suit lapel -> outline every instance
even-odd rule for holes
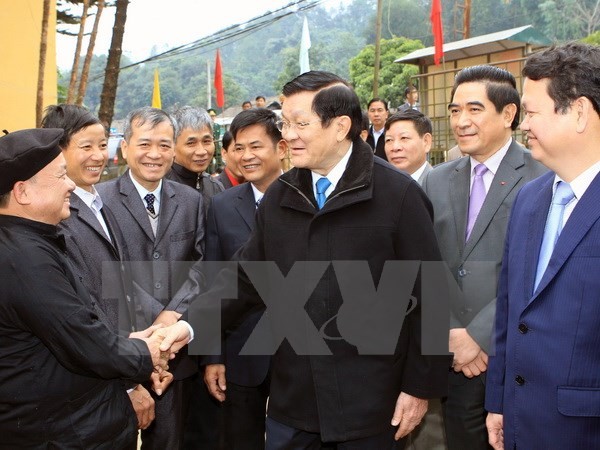
[[[163,179],[158,225],[155,242],[159,242],[164,235],[169,225],[172,221],[174,214],[178,207],[177,203],[174,198],[176,194],[174,189],[166,179]]]
[[[250,183],[247,183],[245,187],[239,195],[236,201],[235,208],[251,231],[254,227],[254,224],[256,208],[253,191]]]
[[[142,200],[131,180],[128,171],[119,178],[119,189],[123,204],[151,241],[155,240],[150,221]]]
[[[593,225],[597,222],[600,217],[600,173],[594,179],[580,200],[579,200],[560,235],[553,252],[547,268],[531,301],[535,299],[555,277],[566,261]]]
[[[479,241],[500,207],[507,197],[521,179],[522,175],[516,170],[524,165],[523,151],[519,148],[514,147],[519,145],[513,142],[500,164],[476,220],[469,239],[466,243],[463,254],[463,258],[467,258],[470,253]]]
[[[419,185],[422,185],[427,174],[433,169],[430,163],[427,163],[423,172],[417,181]]]
[[[526,245],[525,261],[524,268],[524,296],[529,302],[533,299],[532,295],[534,286],[537,269],[537,264],[546,222],[552,195],[552,186],[554,179],[554,172],[548,175],[541,189],[535,196],[533,200],[534,208],[533,213],[529,221],[526,236],[527,242],[531,245]]]
[[[465,244],[465,234],[467,218],[467,213],[470,188],[470,158],[462,158],[458,163],[453,173],[451,174],[449,182],[450,190],[450,204],[453,211],[453,215],[455,223],[456,239],[458,246],[461,250],[461,255]]]
[[[110,245],[113,245],[100,223],[91,209],[75,194],[70,197],[71,209],[75,210],[77,216],[80,220],[91,228],[99,235]]]

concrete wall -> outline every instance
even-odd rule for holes
[[[35,127],[35,114],[41,30],[43,6],[43,0],[0,0],[1,21],[0,32],[0,130],[14,131],[19,129]],[[56,103],[57,93],[56,38],[56,1],[51,1],[48,33],[48,43],[44,81],[44,106]]]

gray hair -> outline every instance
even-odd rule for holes
[[[173,128],[174,138],[177,134],[177,125],[173,118],[166,112],[160,109],[145,106],[129,112],[126,118],[124,130],[124,139],[128,144],[133,133],[132,127],[134,124],[139,127],[144,125],[145,123],[149,122],[153,128],[164,122],[169,122]]]
[[[213,132],[213,123],[212,119],[206,110],[202,108],[189,106],[184,106],[173,112],[174,119],[177,125],[175,135],[175,140],[177,140],[179,136],[184,129],[191,129],[195,131],[199,131],[208,127],[212,135]]]

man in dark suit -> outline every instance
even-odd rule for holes
[[[235,159],[248,183],[233,188],[214,197],[208,212],[206,235],[206,261],[229,261],[235,253],[247,240],[254,226],[255,211],[268,187],[282,174],[281,163],[286,153],[286,144],[276,126],[277,116],[272,111],[262,108],[254,108],[237,114],[229,128],[236,141],[229,157]],[[220,401],[224,401],[225,448],[244,450],[264,448],[266,402],[269,392],[269,356],[240,356],[240,352],[262,315],[262,310],[253,313],[227,334],[223,364],[208,364],[205,369],[205,380],[212,395]]]
[[[213,159],[215,152],[215,143],[213,136],[212,119],[204,109],[188,106],[184,106],[175,111],[173,117],[177,125],[175,139],[175,157],[171,170],[167,173],[166,178],[192,187],[202,194],[205,210],[207,210],[211,197],[224,190],[219,180],[210,176],[206,171]]]
[[[387,102],[383,99],[379,98],[374,98],[369,101],[367,112],[371,124],[366,141],[371,147],[373,150],[375,155],[387,161],[385,150],[385,131],[384,126],[389,114]]]
[[[3,448],[115,448],[132,450],[136,448],[138,424],[121,381],[139,383],[149,379],[153,366],[166,367],[167,360],[160,355],[157,338],[125,339],[116,334],[98,316],[96,307],[65,255],[65,239],[58,233],[57,224],[69,216],[69,200],[76,185],[67,176],[65,159],[58,144],[63,134],[63,129],[49,128],[16,131],[0,138],[0,280],[0,405],[0,431]]]
[[[509,212],[518,190],[527,182],[545,173],[547,169],[532,159],[531,155],[511,138],[511,134],[518,124],[520,102],[515,80],[512,74],[500,68],[485,65],[465,68],[457,74],[451,95],[450,112],[450,123],[461,151],[469,156],[437,166],[426,177],[423,187],[434,206],[434,226],[442,255],[462,292],[457,302],[451,305],[451,317],[449,347],[454,354],[453,370],[449,373],[448,399],[443,403],[448,444],[450,450],[488,449],[484,404],[485,378],[495,306],[495,297]]]
[[[160,109],[145,107],[133,111],[127,116],[121,150],[130,169],[119,178],[97,185],[98,192],[117,218],[129,247],[136,302],[140,309],[140,319],[147,324],[160,323],[167,325],[174,324],[188,307],[187,303],[172,300],[173,295],[189,276],[182,262],[203,259],[204,218],[201,195],[194,189],[164,178],[171,167],[174,154],[174,135],[175,125],[170,116]],[[182,440],[188,396],[185,391],[192,386],[190,378],[197,370],[196,361],[182,353],[171,364],[175,380],[167,391],[159,398],[155,398],[156,419],[148,429],[142,431],[142,448],[179,449]]]
[[[98,315],[113,331],[136,335],[135,313],[131,280],[125,269],[128,256],[125,242],[120,229],[112,212],[104,206],[95,186],[99,181],[108,158],[106,130],[98,118],[86,109],[75,105],[64,104],[48,106],[42,121],[42,128],[60,128],[65,131],[59,143],[67,164],[67,174],[77,186],[70,198],[70,216],[59,224],[59,228],[65,237],[68,256],[81,280],[86,286],[95,305],[98,305]],[[148,391],[141,384],[125,386],[138,419],[138,426],[143,429],[149,426],[154,417],[154,401]]]
[[[434,234],[429,201],[414,180],[373,155],[373,151],[360,137],[362,115],[359,99],[346,81],[329,72],[311,71],[298,76],[283,87],[282,118],[277,124],[289,147],[294,167],[270,185],[257,210],[253,233],[235,257],[241,261],[267,262],[259,267],[275,268],[282,274],[297,276],[299,268],[318,269],[321,274],[299,279],[303,302],[290,318],[278,317],[293,305],[283,303],[300,292],[273,292],[274,300],[263,316],[274,335],[291,336],[273,344],[270,393],[266,429],[266,448],[319,448],[324,444],[345,448],[377,449],[403,448],[405,436],[419,423],[427,408],[427,399],[445,395],[448,361],[446,357],[422,355],[421,347],[421,290],[414,278],[399,283],[411,300],[395,291],[389,308],[377,309],[374,291],[361,292],[359,304],[348,294],[374,281],[380,286],[403,277],[384,271],[387,262],[439,261],[440,256]],[[198,335],[213,327],[216,313],[225,330],[254,308],[262,306],[262,299],[243,270],[238,279],[238,298],[221,297],[222,290],[215,288],[193,300],[188,313]],[[163,348],[188,338],[186,333],[169,333],[162,344]],[[393,330],[387,350],[372,342]],[[332,268],[336,261],[350,262],[352,269]],[[445,296],[439,295],[433,307],[443,310]],[[210,335],[195,337],[193,344],[208,342]],[[409,301],[412,309],[402,323]]]
[[[486,395],[487,422],[490,442],[495,449],[595,449],[600,448],[600,328],[597,321],[600,316],[600,89],[597,78],[600,68],[600,49],[593,45],[570,43],[530,55],[523,69],[524,82],[522,100],[524,115],[521,128],[526,134],[533,157],[553,171],[524,186],[515,201],[511,215],[498,291],[495,338],[495,355],[490,358]]]
[[[431,164],[426,160],[432,144],[432,124],[430,119],[418,111],[410,109],[404,112],[395,113],[387,119],[385,126],[385,151],[389,162],[397,168],[406,172],[421,185],[427,175],[432,169]]]
[[[223,161],[225,165],[222,172],[219,174],[218,179],[224,187],[226,189],[239,185],[245,181],[237,162],[232,152],[234,141],[230,131],[229,130],[224,133],[222,140],[222,146],[221,153]]]

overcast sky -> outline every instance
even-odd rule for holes
[[[164,51],[172,47],[194,41],[234,24],[245,22],[270,10],[276,10],[288,4],[293,0],[130,0],[127,12],[127,19],[123,45],[123,52],[134,61],[140,60],[149,56],[154,45],[160,51]],[[108,54],[114,21],[114,8],[106,8],[102,15],[99,32],[94,51],[95,54]],[[76,38],[57,34],[57,65],[63,69],[70,69],[73,61]],[[322,5],[328,8],[333,8],[348,0],[327,0]],[[91,31],[94,18],[90,18],[86,25],[86,31]],[[83,55],[87,46],[87,40],[82,51]],[[70,30],[77,33],[77,27]]]

